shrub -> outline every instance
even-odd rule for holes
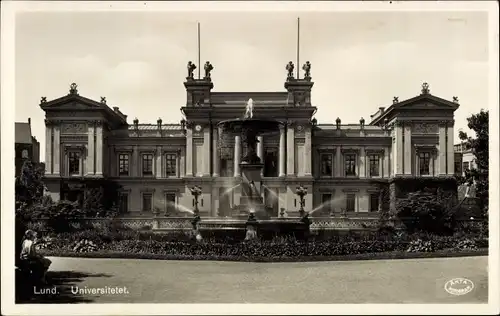
[[[99,250],[100,247],[94,242],[90,240],[86,239],[83,239],[79,241],[74,243],[71,248],[75,252],[91,252]]]
[[[421,239],[417,239],[419,240],[411,241],[406,251],[409,252],[434,252],[435,250],[435,246],[432,240],[427,240],[425,241]]]
[[[420,232],[427,232],[435,234],[452,234],[455,228],[456,223],[456,219],[453,213],[452,203],[454,199],[453,195],[445,196],[442,190],[438,190],[437,193],[426,191],[420,191],[413,193],[409,193],[407,198],[399,199],[396,204],[398,218],[402,221],[409,233]]]
[[[467,238],[468,239],[463,239],[458,241],[455,246],[455,250],[461,251],[468,250],[477,250],[478,248],[475,241],[471,239]]]

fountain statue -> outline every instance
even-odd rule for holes
[[[252,119],[253,117],[253,99],[250,98],[247,102],[246,106],[245,111],[244,119]]]

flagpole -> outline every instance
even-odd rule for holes
[[[201,52],[200,29],[200,25],[199,21],[197,26],[198,32],[198,79],[200,79],[201,75],[200,76],[201,67],[201,63],[200,65],[201,59]]]
[[[298,80],[299,78],[299,70],[300,64],[299,64],[300,40],[300,17],[298,17],[297,20],[297,67],[297,74],[296,76]]]

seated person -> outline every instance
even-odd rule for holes
[[[49,268],[51,264],[50,260],[40,255],[36,252],[35,242],[37,237],[37,233],[32,230],[27,230],[23,239],[21,252],[20,259],[29,270],[38,277],[40,277],[41,282],[46,283],[46,273]]]

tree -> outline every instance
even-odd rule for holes
[[[42,164],[38,164],[27,160],[24,162],[19,176],[16,177],[15,182],[15,198],[16,202],[20,203],[24,203],[30,206],[37,203],[41,201],[44,195],[45,186],[43,182],[44,170]]]
[[[487,214],[487,210],[489,194],[488,188],[489,174],[489,112],[482,110],[477,114],[475,114],[467,118],[468,126],[471,130],[475,132],[475,137],[471,137],[467,133],[460,131],[459,138],[464,141],[465,147],[467,150],[471,150],[474,156],[475,167],[474,165],[466,176],[470,182],[473,178],[475,180],[476,190],[476,196],[480,202],[481,209]]]

